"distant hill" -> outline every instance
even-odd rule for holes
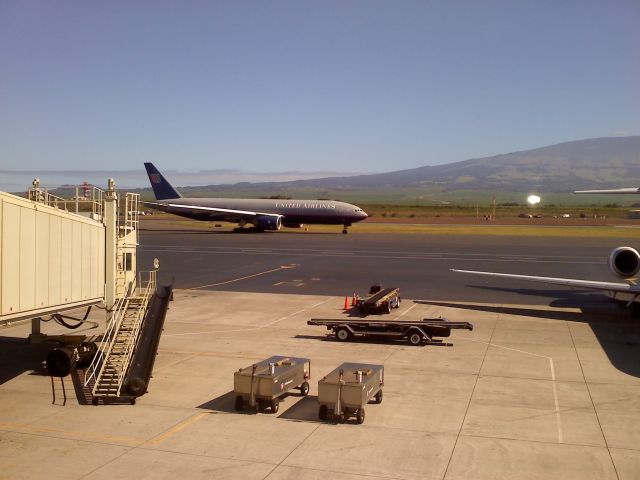
[[[608,188],[640,185],[640,136],[591,139],[567,142],[535,149],[467,160],[443,165],[429,166],[378,174],[325,178],[284,182],[252,183],[181,188],[184,195],[191,195],[190,191],[210,195],[226,192],[260,192],[271,191],[275,194],[287,191],[330,192],[345,192],[371,189],[406,188],[413,190],[438,191],[442,192],[464,190],[502,191],[509,192],[535,190],[541,192],[570,192],[577,189]]]

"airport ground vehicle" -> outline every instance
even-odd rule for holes
[[[382,388],[384,384],[384,366],[380,365],[357,363],[344,363],[321,379],[318,384],[319,419],[326,420],[342,421],[354,415],[358,424],[363,424],[365,417],[365,411],[364,406],[371,401],[377,404],[381,403],[383,398]]]
[[[279,408],[280,397],[296,387],[300,390],[301,395],[305,396],[309,393],[310,365],[310,360],[305,358],[278,356],[273,356],[248,367],[239,369],[234,375],[234,389],[235,401],[234,406],[237,411],[243,410],[245,403],[248,403],[249,409],[256,409],[268,407],[272,413],[276,413]]]
[[[430,344],[438,344],[443,345],[442,340],[433,337],[449,337],[452,329],[462,329],[473,330],[473,325],[468,322],[449,322],[442,318],[417,320],[418,321],[389,320],[389,321],[378,320],[348,319],[312,319],[307,322],[308,325],[322,325],[332,332],[339,341],[348,341],[356,337],[375,337],[393,340],[407,340],[411,345]],[[443,344],[449,346],[452,344]]]
[[[356,304],[360,312],[364,314],[373,313],[391,313],[393,308],[399,308],[401,300],[400,295],[400,289],[396,287],[383,288],[379,285],[373,285],[370,289],[368,298],[358,300]]]

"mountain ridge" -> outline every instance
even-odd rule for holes
[[[262,190],[269,188],[280,191],[290,188],[299,188],[350,190],[379,187],[436,189],[446,191],[461,189],[476,190],[516,191],[534,189],[543,192],[564,192],[578,189],[623,187],[640,185],[640,136],[606,137],[569,141],[533,149],[471,159],[445,164],[419,167],[382,173],[278,182],[240,183],[228,185],[211,185],[203,187],[182,187],[183,191],[196,190],[228,191],[241,186],[243,190]]]

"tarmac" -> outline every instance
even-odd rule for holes
[[[344,273],[355,264],[335,252],[356,251],[338,235],[296,246],[265,244],[279,240],[276,236],[221,236],[228,245],[216,245],[209,235],[205,244],[177,243],[186,253],[165,250],[145,236],[139,262],[159,255],[162,269],[181,263],[185,265],[171,304],[148,393],[134,405],[91,405],[89,394],[82,387],[80,371],[62,380],[49,378],[41,363],[47,347],[25,343],[30,325],[18,325],[0,330],[0,478],[79,478],[300,479],[543,479],[640,479],[640,326],[613,304],[595,298],[587,307],[571,304],[580,299],[567,289],[560,305],[547,300],[552,294],[528,296],[513,284],[487,296],[491,286],[477,290],[460,281],[455,289],[440,284],[436,292],[422,284],[400,283],[404,273],[414,280],[424,273],[424,266],[461,267],[457,260],[429,259],[431,253],[495,254],[479,262],[492,262],[500,255],[520,254],[523,262],[506,262],[504,268],[558,268],[553,262],[525,264],[526,251],[476,239],[462,239],[447,251],[431,237],[412,238],[408,243],[384,237],[353,240],[359,250],[376,253],[358,260],[374,271],[381,252],[390,252],[382,265],[401,265],[405,269],[394,273],[403,291],[403,303],[391,318],[414,319],[443,316],[449,320],[472,322],[474,331],[452,330],[451,347],[365,341],[341,343],[328,336],[325,329],[305,324],[309,318],[342,318],[346,285],[363,293],[372,277],[365,271]],[[311,390],[307,398],[293,393],[282,400],[279,413],[236,413],[233,408],[233,371],[275,354],[308,357],[312,362]],[[344,361],[385,364],[384,402],[367,406],[364,425],[322,423],[318,418],[317,381]],[[573,253],[571,276],[600,275],[599,253],[610,248],[605,241],[562,247]],[[268,255],[233,251],[284,248],[286,254],[273,261]],[[553,255],[552,245],[539,247],[534,260]],[[65,330],[49,323],[43,325],[43,333],[61,333]],[[251,277],[263,271],[295,263],[301,265]],[[319,280],[310,280],[321,265],[326,267]],[[100,334],[105,323],[83,334]],[[467,268],[475,268],[469,257],[461,257]],[[316,256],[306,250],[331,252]],[[304,264],[313,266],[300,276]],[[205,253],[220,246],[219,254]],[[99,310],[91,318],[104,319]]]

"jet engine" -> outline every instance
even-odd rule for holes
[[[635,276],[640,270],[640,255],[637,250],[631,247],[616,247],[610,254],[608,260],[608,265],[611,272],[621,278],[629,278]]]
[[[255,219],[254,224],[255,228],[263,231],[266,230],[280,230],[282,226],[282,220],[280,216],[260,216]]]

